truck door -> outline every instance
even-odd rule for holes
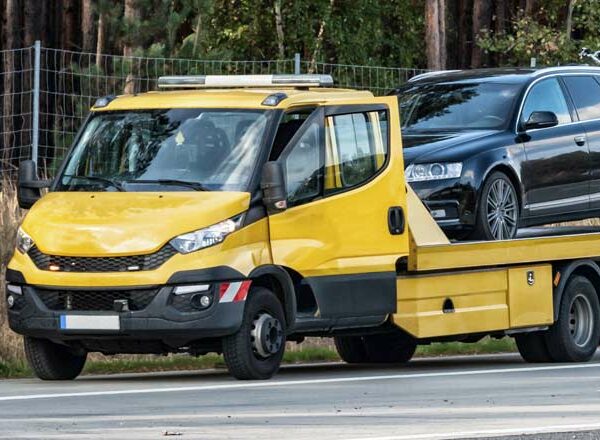
[[[319,317],[330,318],[377,316],[382,317],[396,310],[395,266],[398,258],[408,254],[408,229],[405,224],[406,206],[406,195],[397,103],[396,98],[378,98],[332,106],[320,106],[310,115],[279,156],[286,179],[288,209],[269,216],[272,253],[274,263],[292,269],[300,274],[313,291]]]

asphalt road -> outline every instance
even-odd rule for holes
[[[600,355],[587,364],[524,364],[517,355],[497,355],[416,360],[406,367],[357,367],[340,364],[328,364],[286,367],[270,382],[237,382],[221,371],[81,377],[74,382],[50,383],[32,379],[0,381],[0,438],[120,439],[159,439],[168,434],[180,439],[318,439],[398,440],[405,439],[502,437],[509,435],[539,439],[600,439]]]

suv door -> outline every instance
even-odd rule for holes
[[[588,145],[589,153],[590,181],[589,185],[590,209],[600,209],[600,85],[598,82],[598,76],[586,75],[568,75],[563,78],[569,93],[572,97],[579,120],[583,122],[582,125],[586,133]]]
[[[403,161],[400,143],[397,102],[395,97],[364,100],[360,102],[348,102],[341,105],[320,107],[309,117],[284,150],[278,160],[282,165],[286,180],[289,209],[269,216],[272,255],[274,263],[291,269],[300,274],[313,292],[317,310],[312,316],[337,320],[347,318],[356,326],[363,319],[380,322],[396,309],[395,269],[398,258],[408,254],[408,236],[403,217],[406,207],[406,190],[403,178]]]
[[[521,135],[524,146],[526,159],[522,164],[522,179],[525,195],[525,215],[530,217],[553,216],[564,213],[570,213],[589,209],[589,153],[584,129],[580,124],[572,124],[572,115],[561,85],[557,77],[551,77],[535,83],[525,98],[519,123],[522,128],[533,111],[549,111],[556,114],[559,124],[553,127],[528,130]]]

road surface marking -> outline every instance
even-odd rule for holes
[[[36,394],[1,396],[0,401],[10,401],[44,399],[76,397],[107,396],[121,395],[201,391],[262,388],[270,388],[303,385],[312,385],[376,381],[442,377],[499,374],[579,369],[600,368],[600,363],[592,363],[590,364],[556,365],[533,367],[509,368],[423,373],[348,377],[279,381],[275,380],[256,382],[241,382],[211,385],[205,385],[182,387],[143,388],[137,389],[62,393]]]
[[[486,430],[464,431],[457,432],[437,433],[410,434],[374,437],[359,437],[346,440],[395,440],[446,439],[455,439],[468,438],[513,435],[526,435],[550,433],[588,431],[600,429],[600,423],[595,423],[591,424],[562,425],[521,428],[494,429]]]

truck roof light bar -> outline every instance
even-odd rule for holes
[[[277,74],[273,75],[208,75],[186,76],[167,76],[159,77],[158,82],[158,88],[236,88],[259,87],[329,87],[333,86],[334,82],[331,75],[302,74],[298,75],[292,75]]]

